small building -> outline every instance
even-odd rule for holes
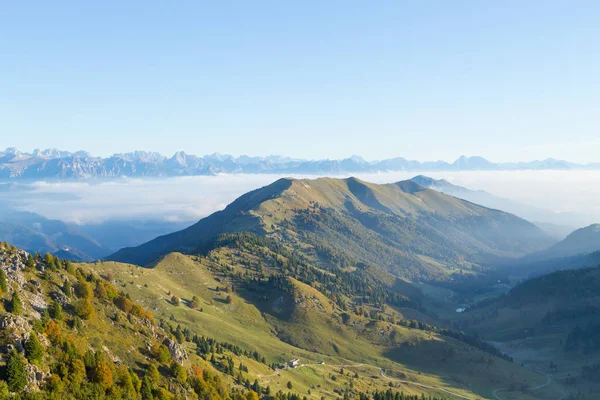
[[[295,359],[290,361],[289,362],[288,364],[290,368],[297,368],[299,365],[299,359]]]

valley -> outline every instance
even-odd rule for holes
[[[559,243],[535,225],[508,213],[487,208],[424,187],[412,180],[380,185],[354,179],[282,179],[241,196],[225,208],[180,231],[158,237],[139,246],[124,248],[103,260],[73,264],[80,279],[108,282],[113,291],[150,313],[166,339],[178,342],[188,358],[179,361],[187,371],[198,365],[220,376],[230,395],[246,389],[267,397],[272,393],[311,398],[350,398],[388,393],[444,399],[559,400],[592,398],[600,389],[592,382],[599,359],[594,331],[598,308],[596,270],[572,259],[578,270],[556,272],[530,280],[516,272],[519,264],[537,272],[531,255],[569,247],[572,236]],[[66,266],[70,263],[48,255],[43,259],[37,256],[25,272],[45,279],[49,263]],[[109,336],[98,334],[94,347],[125,350]],[[553,258],[542,262],[546,271],[566,258]],[[595,242],[592,237],[583,248],[592,251]],[[572,251],[563,255],[588,259],[592,255],[575,255]],[[107,306],[100,296],[93,308]],[[27,284],[16,282],[14,287],[29,290]],[[185,397],[189,390],[184,384],[179,393]],[[165,383],[172,389],[167,372]]]
[[[600,2],[389,1],[385,2],[307,1],[109,1],[6,3],[0,6],[0,266],[0,400],[600,400],[600,138],[598,134]]]

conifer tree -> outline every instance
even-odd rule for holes
[[[152,385],[147,377],[144,377],[142,381],[140,392],[142,400],[153,400],[152,389]]]
[[[27,384],[27,373],[25,368],[25,364],[21,355],[17,353],[17,352],[14,348],[10,355],[8,360],[6,369],[7,381],[8,387],[10,392],[20,393],[24,389]]]
[[[32,363],[36,363],[41,361],[43,354],[43,350],[39,340],[36,333],[32,332],[29,338],[25,343],[25,353],[28,360]]]
[[[53,301],[50,305],[48,309],[50,317],[56,320],[61,320],[62,318],[62,308],[61,304],[56,301]]]
[[[21,315],[22,313],[22,304],[19,296],[17,292],[15,291],[14,291],[11,299],[10,306],[10,310],[13,314],[17,315]]]
[[[5,273],[1,268],[0,270],[0,289],[1,293],[5,293],[7,290],[7,278]]]
[[[65,281],[63,285],[62,290],[66,296],[70,298],[71,296],[71,287],[72,287],[71,283],[69,279],[65,279]]]

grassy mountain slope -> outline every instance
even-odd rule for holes
[[[233,380],[221,375],[210,363],[188,351],[189,344],[179,340],[177,327],[165,321],[156,321],[151,313],[130,300],[113,285],[89,270],[50,256],[35,258],[15,248],[0,242],[0,324],[2,328],[0,339],[0,398],[53,399],[103,399],[194,398],[200,395],[211,395],[215,398],[228,398],[232,397]]]
[[[298,249],[310,250],[326,244],[329,250],[375,264],[392,273],[412,279],[431,278],[441,279],[455,268],[470,269],[494,257],[521,255],[551,245],[551,239],[530,223],[509,214],[485,208],[423,187],[411,181],[382,185],[371,184],[354,178],[342,179],[321,178],[314,180],[281,179],[270,185],[242,196],[223,210],[201,220],[196,224],[182,231],[161,237],[138,247],[125,249],[110,256],[110,260],[145,265],[174,250],[192,255],[221,233],[246,231],[277,239]]]
[[[427,188],[432,189],[453,196],[490,208],[502,210],[526,219],[533,222],[538,226],[559,240],[563,239],[570,233],[579,226],[583,226],[589,223],[589,217],[582,213],[560,213],[530,205],[509,199],[497,196],[482,190],[472,190],[461,186],[455,185],[444,179],[434,179],[430,177],[422,175],[418,175],[410,179]]]
[[[258,310],[233,293],[231,302],[224,301],[224,296],[209,286],[223,284],[223,280],[214,274],[215,263],[200,264],[197,260],[178,254],[169,255],[151,270],[113,263],[78,265],[52,257],[34,258],[22,251],[2,243],[0,247],[0,325],[0,397],[15,399],[241,399],[295,400],[345,397],[371,399],[386,391],[393,396],[402,392],[405,400],[419,400],[424,393],[432,400],[450,399],[469,395],[469,390],[453,389],[454,395],[443,390],[447,385],[436,376],[408,370],[389,372],[415,381],[408,385],[395,378],[385,376],[379,367],[357,363],[343,358],[317,354],[292,346],[274,338],[271,325],[265,321]],[[297,289],[294,298],[317,297],[327,315],[333,316],[335,311],[326,298],[296,281]],[[303,364],[297,369],[287,369],[277,364],[301,356]],[[192,287],[201,296],[194,305],[184,297]],[[181,298],[164,297],[171,289]],[[298,318],[307,309],[299,302]],[[188,287],[178,284],[184,274]],[[145,309],[129,296],[147,304]]]
[[[592,253],[600,250],[600,224],[595,224],[576,230],[570,234],[564,239],[549,248],[526,257],[525,260],[547,260],[555,258],[564,258],[586,253]]]
[[[242,235],[216,242],[201,257],[172,253],[146,268],[112,262],[106,262],[88,265],[101,275],[110,275],[135,299],[153,311],[157,317],[167,318],[203,335],[215,336],[244,348],[256,349],[269,360],[280,362],[299,357],[304,367],[263,375],[262,381],[278,388],[291,378],[293,385],[311,390],[311,397],[330,396],[348,374],[355,376],[352,385],[356,387],[384,388],[391,384],[408,393],[426,392],[452,398],[476,398],[482,395],[490,397],[494,388],[503,385],[522,388],[537,386],[544,378],[466,342],[437,330],[427,330],[424,325],[406,319],[411,307],[378,305],[374,296],[358,296],[359,289],[343,290],[337,287],[352,286],[343,279],[334,278],[343,271],[322,271],[324,275],[334,277],[331,281],[324,277],[315,278],[320,267],[293,260],[293,254],[267,246],[261,240]],[[178,306],[167,300],[171,295],[182,299]],[[362,273],[353,265],[346,265],[344,270]],[[519,397],[524,398],[557,398],[550,393],[549,397]],[[290,277],[292,270],[300,279]],[[544,396],[546,391],[535,395]]]
[[[458,316],[458,327],[486,339],[498,342],[500,348],[512,355],[519,362],[528,364],[545,373],[552,374],[555,380],[562,382],[573,391],[591,392],[590,399],[600,395],[600,387],[594,377],[590,379],[589,369],[600,368],[600,267],[560,271],[529,280],[515,287],[506,295],[479,305]]]

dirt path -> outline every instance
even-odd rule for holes
[[[473,400],[473,398],[439,387],[422,384],[417,382],[413,382],[394,378],[387,376],[384,369],[376,366],[361,363],[359,364],[339,364],[337,365],[327,364],[328,367],[343,368],[362,367],[378,369],[382,378],[392,381],[396,381],[402,384],[418,386],[424,388],[440,391],[465,400]],[[552,383],[552,379],[550,375],[546,375],[546,382],[531,389],[532,390],[538,390],[544,388]],[[502,391],[507,390],[507,388],[499,388],[493,390],[493,395],[496,400],[506,400],[498,394]],[[258,375],[257,378],[265,378],[279,376],[281,371],[286,369],[277,369],[273,374],[267,375]],[[298,368],[317,366],[322,366],[326,364],[302,364],[297,367]]]
[[[546,382],[542,384],[535,387],[531,388],[531,390],[538,390],[543,388],[551,384],[552,383],[552,379],[550,375],[546,375],[547,380],[546,381]],[[498,394],[501,391],[508,390],[507,388],[499,388],[493,390],[493,395],[496,400],[506,400]]]
[[[393,381],[397,381],[403,384],[413,385],[421,387],[440,391],[458,397],[462,399],[470,400],[474,400],[470,397],[467,397],[457,393],[438,387],[426,385],[415,382],[406,381],[388,377],[389,376],[385,375],[384,371],[385,370],[380,368],[380,373],[383,378]]]

